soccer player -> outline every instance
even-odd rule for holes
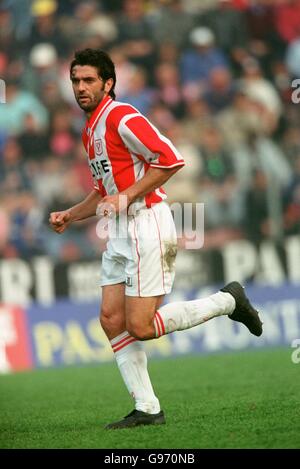
[[[122,213],[127,213],[126,235],[111,236],[102,258],[102,303],[100,322],[111,344],[122,377],[135,402],[135,409],[121,420],[107,425],[107,430],[134,427],[140,425],[165,424],[165,417],[153,389],[147,370],[147,360],[142,341],[153,339],[172,332],[191,328],[217,316],[226,315],[231,319],[243,323],[253,335],[262,335],[262,325],[257,312],[246,297],[243,287],[237,282],[232,282],[213,295],[192,301],[171,303],[161,306],[164,296],[170,293],[174,279],[177,237],[173,220],[162,185],[184,165],[182,157],[170,141],[166,138],[136,109],[130,105],[116,101],[114,90],[116,82],[115,67],[109,56],[102,50],[85,49],[77,52],[70,66],[70,76],[76,101],[88,118],[83,133],[83,141],[95,186],[85,200],[67,210],[50,213],[49,223],[55,232],[62,233],[72,223],[98,214],[103,217],[108,216],[110,211],[115,212],[114,224],[120,223]]]

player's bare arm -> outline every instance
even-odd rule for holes
[[[174,168],[149,168],[145,176],[124,191],[119,194],[109,196],[105,196],[101,201],[101,205],[106,204],[110,204],[114,206],[114,211],[117,213],[124,210],[138,198],[144,196],[150,192],[160,187],[168,181],[182,166],[179,166]],[[125,195],[127,199],[120,198],[120,195],[124,196]],[[126,204],[127,205],[123,204],[125,199]]]
[[[98,204],[101,199],[101,196],[98,191],[94,189],[88,195],[83,201],[74,206],[67,210],[55,212],[51,212],[49,219],[49,223],[51,227],[55,232],[60,234],[64,232],[72,222],[83,220],[96,215],[96,209]]]

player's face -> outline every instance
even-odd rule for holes
[[[86,65],[83,66],[77,65],[72,70],[71,77],[72,85],[75,97],[78,104],[88,115],[93,112],[101,101],[108,93],[111,87],[110,80],[105,81],[99,76],[96,68],[92,66]]]

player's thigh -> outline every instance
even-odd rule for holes
[[[145,297],[141,297],[125,296],[126,330],[133,335],[137,336],[142,338],[144,335],[148,336],[149,331],[153,328],[153,324],[154,316],[157,310],[163,301],[164,295],[159,296]]]
[[[112,285],[106,285],[102,287],[102,300],[100,316],[100,321],[103,328],[105,332],[109,339],[114,338],[125,330],[126,323],[125,316],[125,284],[123,283]]]

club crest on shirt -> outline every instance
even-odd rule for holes
[[[100,156],[103,152],[102,142],[101,139],[96,139],[95,142],[95,152],[97,156]]]

